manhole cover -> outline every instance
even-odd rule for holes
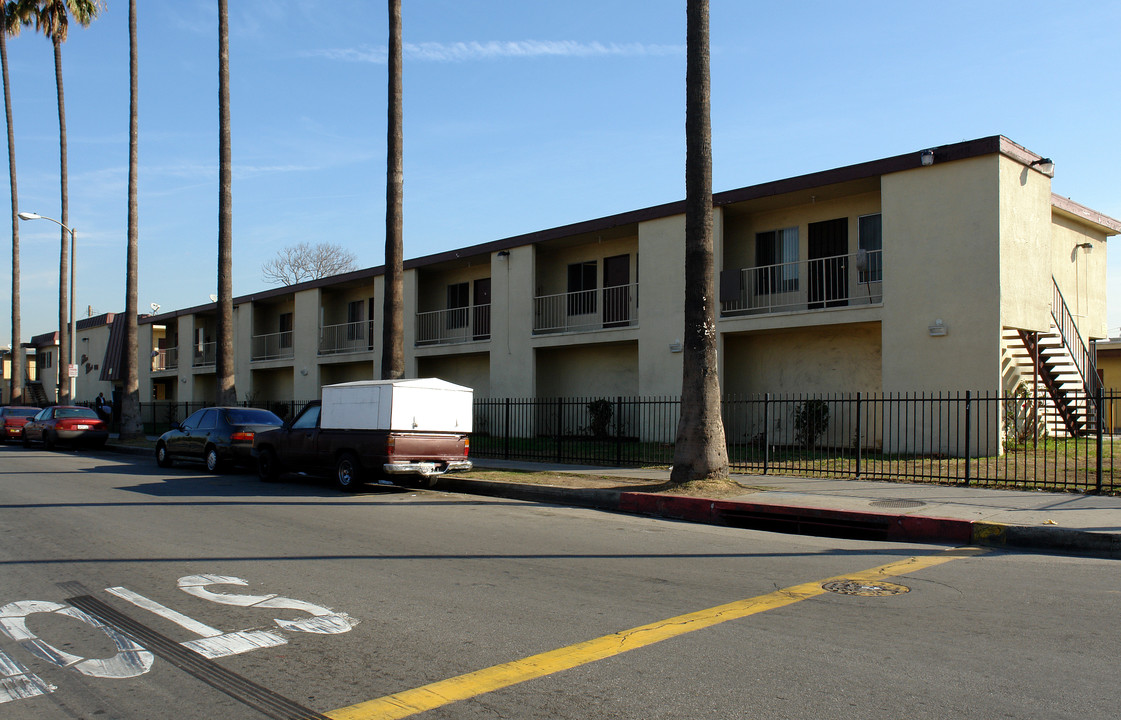
[[[922,501],[910,500],[884,500],[874,501],[869,504],[873,507],[896,508],[911,508],[923,506],[927,503]]]
[[[832,592],[842,594],[864,596],[882,596],[903,594],[909,592],[911,588],[901,585],[884,582],[866,582],[851,580],[839,580],[826,583],[822,585],[823,589]]]

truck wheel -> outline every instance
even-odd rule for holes
[[[348,492],[354,492],[361,483],[361,468],[357,456],[353,453],[348,451],[341,454],[337,460],[336,469],[335,484],[338,489]]]
[[[156,447],[156,457],[157,465],[162,468],[168,468],[172,467],[173,463],[172,459],[165,444],[161,444]]]
[[[259,479],[265,482],[273,482],[279,477],[279,469],[277,465],[277,458],[275,453],[272,449],[264,448],[259,453],[257,466]]]

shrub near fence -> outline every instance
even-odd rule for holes
[[[980,486],[1121,493],[1121,478],[1114,475],[1115,439],[1100,417],[1092,423],[1089,431],[1076,437],[1057,437],[1036,421],[1025,427],[1022,396],[959,394],[869,395],[860,394],[776,395],[725,398],[722,409],[732,471],[753,474],[787,474],[955,483]],[[476,399],[471,451],[474,457],[615,466],[663,466],[671,463],[680,407],[677,398],[620,398]],[[1106,408],[1121,398],[1106,393],[1099,401]]]

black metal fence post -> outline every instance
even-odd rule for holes
[[[859,479],[861,474],[862,442],[862,392],[856,392],[856,404],[855,453],[855,478]]]
[[[621,467],[622,463],[623,434],[622,431],[622,410],[623,400],[621,396],[616,396],[615,415],[616,437],[615,445],[616,447],[616,465]]]
[[[971,429],[971,418],[972,404],[971,391],[966,391],[965,396],[965,485],[968,486],[970,481]]]
[[[1097,388],[1096,419],[1096,492],[1100,494],[1103,488],[1103,444],[1104,440],[1103,431],[1105,420],[1103,416],[1104,400],[1104,389],[1101,385]]]
[[[763,419],[764,424],[763,435],[764,450],[763,461],[763,475],[768,474],[770,453],[770,428],[769,415],[770,393],[764,394]]]
[[[563,461],[562,448],[563,424],[563,399],[558,397],[556,401],[556,455],[555,460],[559,463]]]
[[[505,398],[504,409],[504,432],[503,453],[504,459],[510,459],[511,441],[511,398]]]

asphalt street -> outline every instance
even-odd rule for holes
[[[211,476],[195,468],[158,469],[151,458],[23,449],[0,446],[0,718],[388,718],[595,718],[1110,717],[1121,704],[1121,691],[1111,679],[1121,641],[1112,628],[1121,605],[1121,564],[1113,560],[783,535],[511,500],[381,487],[346,496],[308,477],[265,485],[246,473]]]

